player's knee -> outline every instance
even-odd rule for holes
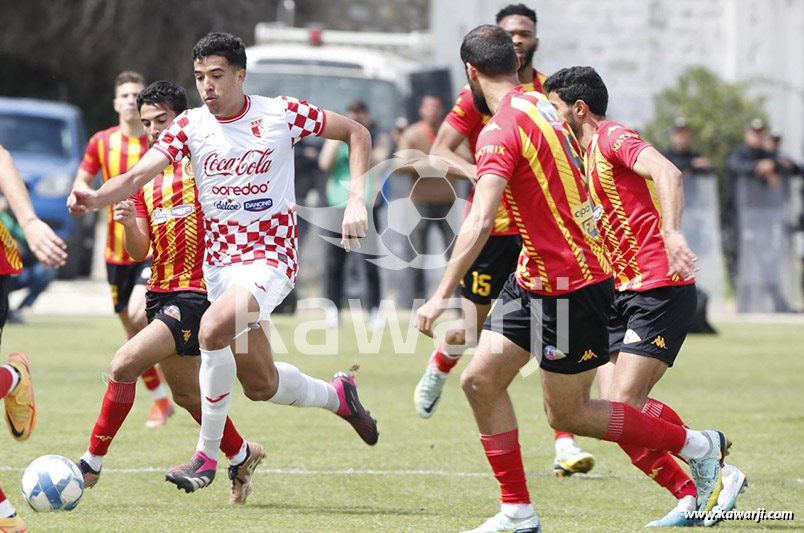
[[[232,341],[231,334],[225,324],[220,321],[210,320],[202,321],[199,332],[199,344],[202,350],[217,350],[222,349],[230,345]]]
[[[450,329],[446,334],[444,338],[446,344],[453,346],[460,346],[464,345],[466,338],[465,330],[461,329]]]
[[[134,358],[135,354],[131,353],[123,346],[116,354],[110,364],[109,371],[110,379],[116,382],[127,383],[136,381],[138,377],[138,370]]]
[[[493,395],[494,391],[493,383],[488,377],[478,373],[473,372],[468,366],[461,376],[461,386],[467,398],[471,401],[481,401],[485,398]]]
[[[618,390],[615,386],[607,395],[608,401],[624,403],[640,411],[643,409],[647,401],[647,397],[643,394],[628,390]]]
[[[548,423],[552,429],[563,432],[574,433],[579,433],[576,413],[573,413],[572,410],[564,409],[546,404],[545,407],[545,412]]]
[[[252,401],[269,401],[277,393],[277,383],[267,380],[258,384],[243,385],[243,391],[245,396]]]

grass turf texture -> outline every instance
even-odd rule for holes
[[[38,426],[31,440],[19,444],[6,435],[0,460],[0,483],[33,532],[216,531],[331,532],[373,531],[448,532],[475,527],[498,511],[499,492],[479,444],[473,418],[458,384],[462,362],[449,382],[433,419],[418,419],[411,398],[433,344],[422,336],[415,355],[394,355],[389,334],[383,338],[383,355],[358,355],[349,323],[340,330],[340,355],[282,355],[307,373],[324,379],[359,362],[357,377],[362,401],[379,420],[380,442],[374,449],[363,444],[347,424],[326,411],[248,402],[236,385],[230,412],[242,435],[265,445],[268,455],[254,477],[254,492],[244,507],[226,505],[230,485],[223,460],[213,485],[189,496],[163,480],[165,470],[191,457],[199,431],[189,415],[178,411],[165,428],[144,428],[151,395],[139,384],[134,408],[110,449],[98,486],[86,491],[77,509],[70,513],[34,514],[18,492],[22,471],[35,457],[54,452],[75,460],[84,452],[105,388],[101,377],[124,335],[115,318],[35,316],[27,326],[9,326],[3,334],[3,357],[11,351],[23,351],[31,360],[39,412]],[[692,428],[723,428],[734,443],[730,460],[746,472],[751,486],[738,502],[739,509],[791,510],[797,514],[795,521],[729,522],[719,528],[730,531],[804,531],[804,363],[801,325],[721,325],[721,336],[689,338],[677,364],[658,385],[653,396],[671,405]],[[662,516],[675,504],[671,496],[640,473],[616,445],[583,437],[578,443],[598,459],[593,475],[561,479],[552,477],[553,435],[545,422],[537,373],[525,379],[518,377],[510,389],[520,421],[520,438],[531,494],[545,532],[637,532],[649,521]],[[277,327],[287,341],[298,320],[279,316]]]

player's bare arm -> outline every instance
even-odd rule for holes
[[[8,152],[0,145],[0,190],[7,200],[9,205],[25,235],[28,245],[38,260],[48,267],[55,268],[63,266],[67,260],[66,244],[55,234],[51,228],[36,215],[25,184]]]
[[[125,200],[114,205],[113,210],[113,216],[114,220],[124,226],[124,245],[127,251],[132,258],[137,261],[143,261],[148,255],[150,244],[150,229],[146,218],[136,216],[136,209],[133,201],[129,200]]]
[[[74,180],[73,187],[74,190],[88,191],[92,190],[91,185],[94,180],[95,176],[94,175],[79,167]]]
[[[150,149],[129,171],[109,180],[97,191],[82,191],[75,188],[69,197],[67,204],[71,214],[77,216],[126,199],[133,195],[137,190],[158,175],[170,162],[165,154],[155,149]]]
[[[332,111],[325,110],[326,123],[320,137],[345,142],[349,148],[350,190],[342,226],[342,244],[347,252],[350,251],[350,238],[357,248],[361,247],[357,237],[365,237],[365,231],[368,226],[365,199],[366,180],[371,150],[371,138],[367,129],[359,123]]]
[[[697,268],[696,264],[697,258],[690,249],[684,237],[680,231],[680,222],[684,204],[682,180],[682,173],[654,147],[647,147],[640,152],[634,165],[633,170],[644,178],[653,180],[661,210],[661,216],[662,234],[664,239],[670,266],[669,275],[679,274],[683,279],[691,279]]]
[[[416,322],[417,328],[428,336],[433,337],[432,327],[435,321],[444,311],[443,301],[451,296],[460,281],[477,258],[487,241],[493,227],[501,196],[508,183],[504,178],[487,173],[476,185],[474,199],[470,212],[463,223],[445,272],[433,296],[417,311]]]
[[[452,177],[474,181],[476,177],[477,171],[476,165],[468,161],[458,153],[459,148],[467,139],[445,120],[440,126],[430,152],[431,155],[435,155],[451,161],[455,166],[463,171],[448,174]]]

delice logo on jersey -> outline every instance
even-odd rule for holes
[[[214,205],[217,210],[224,211],[236,211],[241,208],[241,204],[237,202],[232,199],[222,200],[216,201]]]
[[[269,170],[272,164],[271,156],[275,149],[267,149],[265,150],[249,150],[237,157],[225,158],[220,157],[217,153],[210,154],[205,160],[203,166],[204,171],[207,176],[249,176],[262,174],[266,174]]]
[[[243,207],[244,210],[252,212],[259,212],[264,211],[269,209],[273,206],[273,202],[272,198],[262,198],[244,202]]]
[[[170,218],[183,218],[193,213],[194,211],[194,206],[189,204],[183,204],[169,209],[159,208],[154,209],[151,215],[152,220],[158,224],[166,223]]]

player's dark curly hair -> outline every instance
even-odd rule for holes
[[[226,58],[230,65],[244,69],[246,69],[246,55],[244,42],[240,38],[228,33],[218,32],[212,32],[201,38],[196,44],[193,49],[193,61],[211,56],[221,56]]]
[[[137,99],[137,107],[139,112],[144,104],[146,104],[168,108],[177,114],[181,113],[189,107],[187,94],[185,89],[180,86],[164,80],[160,80],[153,83],[138,94]]]
[[[510,4],[499,11],[496,16],[496,23],[499,24],[502,19],[508,16],[515,15],[520,15],[529,18],[535,25],[537,22],[537,16],[536,11],[526,6],[525,4],[520,3],[518,4]]]
[[[470,31],[464,38],[460,50],[460,56],[463,64],[470,63],[483,74],[491,77],[516,73],[517,67],[517,58],[512,39],[510,34],[498,26],[492,25],[481,25]]]
[[[590,66],[575,66],[559,70],[548,78],[543,85],[545,95],[555,91],[561,99],[570,106],[580,99],[587,104],[594,115],[605,116],[608,103],[608,94],[606,86],[599,74]]]

